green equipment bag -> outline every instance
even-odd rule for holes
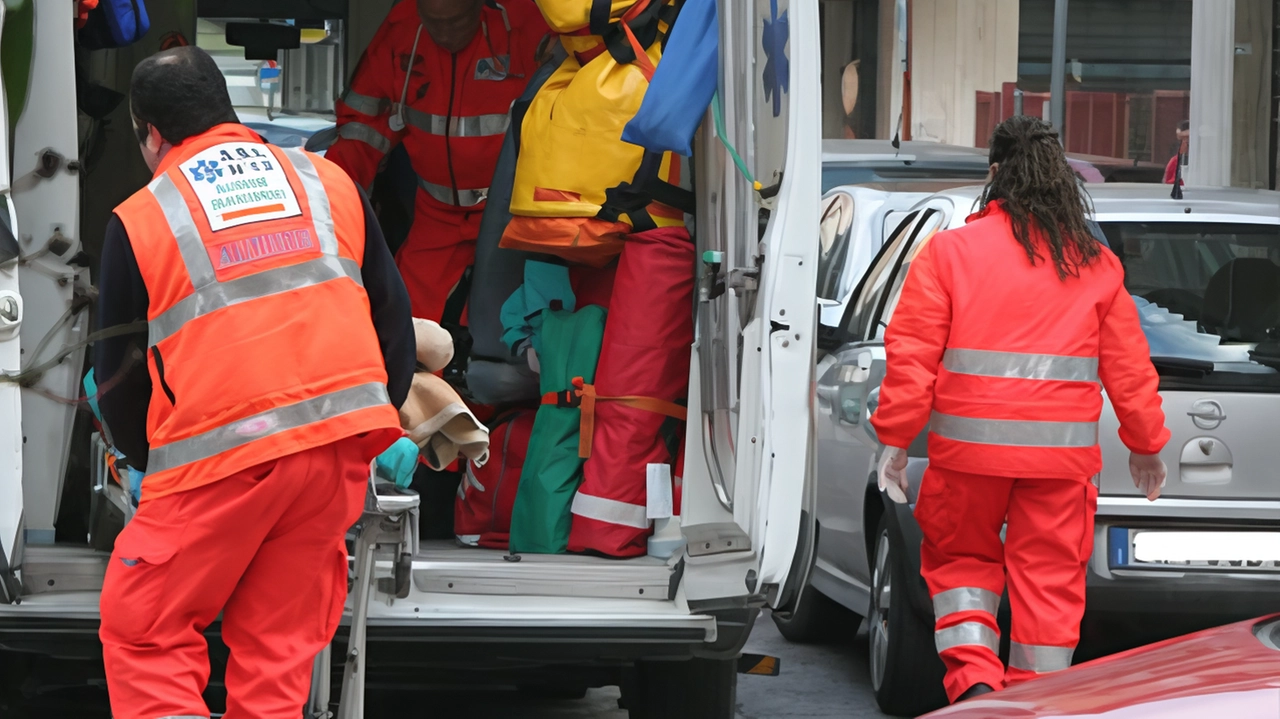
[[[512,553],[565,553],[572,522],[570,507],[583,477],[583,459],[579,457],[580,408],[544,403],[537,411],[512,516],[509,548]],[[539,363],[541,371],[540,386],[544,395],[570,390],[573,378],[581,377],[588,383],[593,382],[603,339],[606,311],[601,307],[589,304],[575,312],[547,310],[544,315]]]

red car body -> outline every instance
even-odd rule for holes
[[[969,719],[1074,719],[1078,717],[1101,719],[1273,719],[1280,716],[1280,615],[1199,632],[1096,660],[928,714],[928,718]]]

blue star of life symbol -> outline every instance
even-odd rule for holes
[[[771,19],[765,19],[762,40],[763,48],[767,58],[763,73],[764,89],[766,101],[771,98],[773,103],[773,117],[779,117],[782,109],[782,94],[789,93],[789,60],[786,54],[786,48],[789,36],[788,19],[788,11],[784,11],[780,17],[778,13],[778,0],[771,0]]]
[[[215,183],[223,174],[223,170],[218,167],[219,161],[209,161],[201,159],[197,162],[195,166],[188,168],[194,182],[206,181],[209,183]]]

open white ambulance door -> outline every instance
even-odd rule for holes
[[[804,584],[813,552],[813,392],[817,309],[816,296],[821,154],[818,0],[720,0],[721,84],[726,138],[764,190],[757,192],[718,139],[713,122],[706,122],[697,147],[699,297],[684,476],[682,529],[688,542],[683,586],[686,599],[696,612],[767,606],[787,608]]]
[[[20,588],[16,571],[21,565],[24,528],[24,503],[22,479],[23,461],[21,391],[16,383],[0,381],[0,603],[11,603],[16,601]],[[10,196],[8,118],[3,80],[0,75],[0,165],[0,374],[17,374],[21,361],[19,329],[23,313],[23,300],[19,293],[18,266],[19,247],[16,238],[16,221],[13,203]],[[6,7],[0,3],[0,31],[4,26]]]

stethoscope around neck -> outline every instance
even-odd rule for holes
[[[487,0],[486,6],[499,10],[507,36],[507,47],[508,53],[506,61],[494,48],[486,17],[481,17],[481,28],[493,62],[495,66],[492,75],[493,80],[501,81],[511,77],[523,79],[524,74],[514,74],[509,72],[511,34],[512,28],[507,10],[504,6],[493,0]],[[395,132],[403,131],[407,123],[407,97],[412,71],[424,26],[420,23],[416,33],[406,70],[399,102],[393,103],[389,120],[390,129]]]

